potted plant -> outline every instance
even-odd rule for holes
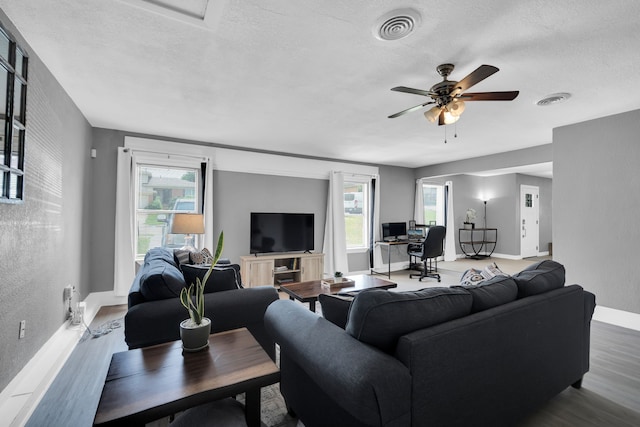
[[[334,274],[334,283],[341,283],[343,279],[343,273],[339,271],[336,271]]]
[[[183,344],[184,351],[189,352],[199,351],[208,347],[208,341],[211,329],[211,320],[204,316],[204,289],[206,283],[222,253],[224,242],[223,231],[219,236],[216,250],[211,265],[207,271],[202,281],[196,277],[196,283],[191,283],[189,286],[182,289],[180,295],[180,301],[187,310],[189,314],[189,318],[180,323],[180,334]]]
[[[475,209],[471,208],[468,208],[466,212],[466,219],[464,222],[464,228],[467,229],[471,229],[475,228],[475,225],[473,221],[474,221],[476,217],[476,213]]]

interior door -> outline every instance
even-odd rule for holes
[[[520,224],[521,246],[521,255],[523,258],[537,256],[539,252],[539,187],[526,185],[521,185],[520,192]]]

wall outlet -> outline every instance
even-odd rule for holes
[[[64,289],[63,295],[64,301],[67,301],[71,299],[72,298],[73,290],[73,286],[71,285],[67,285]]]
[[[19,335],[19,339],[21,339],[25,337],[26,321],[27,320],[21,320],[20,322]]]

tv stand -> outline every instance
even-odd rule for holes
[[[282,284],[315,280],[321,280],[323,276],[324,264],[324,253],[312,253],[307,251],[303,253],[285,253],[253,255],[245,256],[240,257],[241,263],[241,274],[243,285],[247,287],[263,286],[265,285],[278,286]]]

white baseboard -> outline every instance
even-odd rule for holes
[[[71,325],[70,320],[62,324],[58,329],[14,378],[0,394],[0,423],[8,422],[7,426],[16,427],[24,426],[58,373],[61,369],[85,331],[84,326]],[[126,304],[127,297],[115,297],[112,291],[89,294],[85,300],[86,306],[84,317],[85,323],[90,324],[98,311],[102,306]]]
[[[640,331],[640,314],[620,310],[601,306],[596,306],[593,318],[595,320],[629,329]]]

